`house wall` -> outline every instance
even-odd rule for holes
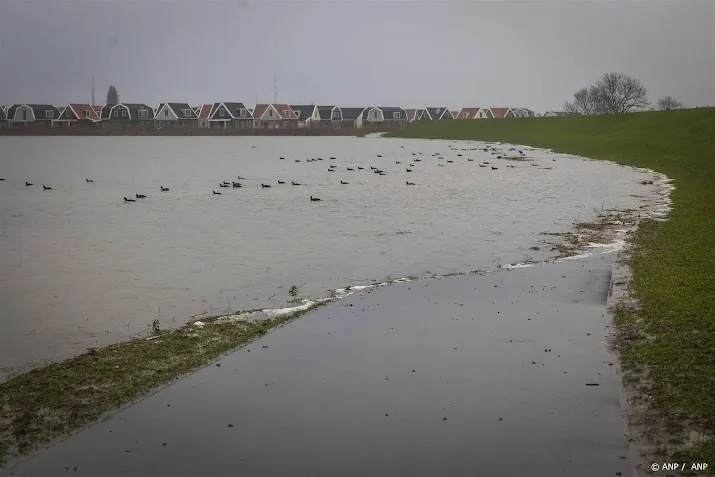
[[[128,108],[121,106],[114,106],[110,111],[109,121],[131,121]],[[123,115],[122,111],[126,111],[126,115]],[[117,115],[115,117],[115,111],[118,111]]]
[[[477,113],[474,118],[477,119],[482,119],[487,118],[489,117],[486,111],[480,109]]]
[[[29,107],[24,105],[17,108],[15,112],[15,117],[10,119],[11,121],[18,122],[35,122],[34,111]],[[25,114],[25,116],[22,115]]]
[[[376,108],[373,108],[368,111],[366,116],[365,121],[370,122],[381,122],[385,121],[385,119],[383,113],[380,109]]]
[[[166,104],[158,111],[155,117],[156,120],[163,121],[174,121],[178,120],[178,118],[171,108]]]

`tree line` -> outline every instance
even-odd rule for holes
[[[572,101],[566,101],[563,108],[567,114],[576,115],[611,114],[620,114],[646,110],[650,105],[648,100],[646,87],[637,79],[622,73],[611,72],[605,74],[594,84],[576,91]],[[667,110],[682,109],[684,104],[670,96],[664,96],[657,100],[654,109]]]

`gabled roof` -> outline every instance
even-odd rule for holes
[[[445,115],[449,115],[451,120],[451,115],[446,107],[427,107],[426,110],[429,115],[429,119],[444,119]]]
[[[311,117],[315,111],[316,105],[290,105],[291,110],[295,113],[296,117],[300,120],[303,121]]]
[[[343,120],[357,120],[362,114],[368,108],[362,107],[357,108],[353,107],[344,108],[340,107],[341,112]]]
[[[21,106],[21,104],[12,104],[7,108],[5,112],[7,120],[8,119],[14,119],[15,111],[16,113],[17,108]]]
[[[161,103],[155,112],[154,116],[166,105],[176,115],[177,119],[197,119],[197,115],[194,110],[188,103]]]
[[[256,104],[254,110],[253,117],[256,119],[260,119],[266,111],[271,107],[276,111],[280,119],[297,119],[295,114],[289,105],[285,104]]]
[[[4,106],[0,106],[0,120],[6,120],[7,118],[5,108]]]
[[[472,107],[470,108],[462,108],[462,109],[458,114],[456,118],[457,119],[472,119],[476,117],[479,112],[482,108],[476,107]],[[465,118],[465,114],[466,112],[467,116]]]
[[[318,112],[319,115],[321,120],[328,120],[332,119],[332,114],[333,110],[337,107],[333,106],[317,106]]]
[[[417,109],[415,113],[415,118],[416,120],[429,119],[429,113],[424,109]]]
[[[407,116],[407,120],[410,121],[414,121],[416,117],[416,115],[417,109],[405,109]]]
[[[205,120],[209,119],[209,116],[212,109],[213,104],[205,104],[201,106],[198,114],[198,118],[201,120]]]
[[[398,107],[376,107],[382,111],[384,120],[398,120],[407,121],[407,115],[406,111],[402,108]],[[399,113],[399,118],[394,118],[394,113]]]
[[[501,107],[499,108],[490,108],[491,111],[495,119],[496,118],[502,118],[506,117],[506,116],[510,110],[510,108],[505,108]]]
[[[237,102],[221,102],[219,103],[213,103],[212,109],[210,115],[210,119],[230,120],[231,119],[253,119],[250,111],[243,103]],[[217,113],[222,108],[228,112],[229,116],[218,116]],[[241,116],[241,110],[245,110],[245,115]]]
[[[455,111],[450,111],[450,113],[453,119],[456,119],[460,111],[453,110]]]
[[[76,118],[82,120],[87,119],[93,121],[99,121],[100,117],[94,107],[89,104],[81,104],[73,103],[68,105],[68,108],[73,114]],[[88,116],[85,111],[89,112]]]

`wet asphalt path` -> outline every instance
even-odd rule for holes
[[[83,475],[104,477],[200,475],[221,476],[528,476],[532,477],[628,475],[629,466],[626,430],[618,400],[615,365],[605,346],[605,306],[610,276],[611,255],[603,255],[580,261],[568,261],[494,273],[405,283],[359,293],[318,310],[178,382],[156,394],[5,471],[16,476]]]

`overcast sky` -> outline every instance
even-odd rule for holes
[[[282,0],[0,0],[0,104],[90,102],[91,76],[95,76],[97,103],[103,103],[108,84],[116,84],[122,101],[154,104],[165,101],[199,103],[219,101],[238,101],[250,104],[273,101],[273,76],[277,76],[279,102],[302,104],[433,106],[527,107],[539,112],[560,108],[576,89],[589,84],[607,71],[620,71],[639,78],[648,89],[651,100],[669,93],[690,106],[715,104],[715,0],[611,0],[572,1],[562,0]]]

